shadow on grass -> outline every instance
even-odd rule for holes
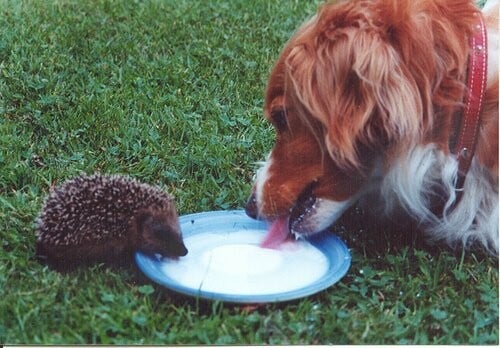
[[[330,230],[344,240],[350,249],[355,250],[367,258],[375,258],[390,254],[399,254],[403,249],[407,249],[411,256],[416,250],[424,251],[428,253],[432,256],[436,256],[444,252],[449,253],[460,259],[465,250],[460,246],[453,248],[442,242],[437,242],[433,241],[419,228],[417,223],[403,213],[397,213],[387,217],[365,208],[358,205],[355,205],[344,213],[343,215]],[[484,251],[480,247],[473,244],[465,251],[465,259],[469,258],[473,253],[476,260],[492,257]]]

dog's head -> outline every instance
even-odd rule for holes
[[[266,93],[264,113],[276,130],[276,142],[266,161],[257,173],[253,191],[246,208],[248,215],[272,221],[278,218],[289,217],[289,226],[292,232],[305,235],[316,233],[330,226],[364,189],[370,181],[376,168],[383,168],[391,158],[423,139],[432,122],[431,117],[434,99],[441,96],[432,89],[450,77],[444,76],[432,57],[436,42],[425,37],[428,33],[417,31],[424,26],[426,18],[411,15],[412,1],[346,1],[322,6],[317,15],[300,27],[284,48],[270,76]],[[450,84],[448,93],[462,93],[462,86]],[[442,103],[443,110],[449,107]],[[454,62],[450,67],[461,63]],[[455,74],[464,74],[457,70]]]

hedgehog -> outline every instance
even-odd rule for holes
[[[183,242],[177,212],[172,198],[158,188],[149,185],[127,176],[94,174],[90,176],[80,176],[68,181],[51,191],[35,223],[37,237],[36,246],[36,255],[39,260],[56,269],[63,270],[72,269],[83,264],[106,263],[123,265],[131,260],[136,250],[146,254],[175,258],[186,255],[187,250]]]

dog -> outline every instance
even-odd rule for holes
[[[283,49],[269,77],[265,97],[264,113],[276,131],[276,142],[266,160],[257,171],[246,211],[249,216],[278,224],[287,223],[285,234],[306,237],[328,229],[351,205],[364,199],[390,217],[393,212],[404,211],[425,235],[426,242],[440,241],[454,248],[468,248],[476,244],[498,257],[499,210],[498,201],[498,110],[499,2],[488,0],[482,11],[470,0],[342,0],[320,6],[316,15],[299,27]],[[476,49],[489,57],[483,63],[482,79],[483,85],[478,125],[473,145],[454,150],[463,129],[461,125],[467,105],[469,66]],[[471,48],[470,39],[479,33],[484,41]],[[469,157],[469,163],[464,166],[462,157]]]

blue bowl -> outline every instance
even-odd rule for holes
[[[183,282],[170,276],[164,271],[165,267],[177,267],[174,261],[153,257],[137,252],[135,256],[137,265],[145,275],[155,282],[167,288],[182,294],[199,298],[236,303],[262,303],[288,301],[297,299],[317,293],[331,286],[340,280],[347,272],[350,266],[351,258],[348,248],[341,240],[331,233],[321,233],[311,237],[306,241],[322,255],[327,262],[325,271],[313,280],[291,290],[287,290],[277,293],[273,290],[266,294],[264,285],[264,293],[255,294],[241,293],[228,293],[224,291],[210,291],[204,290],[201,284],[194,286]],[[180,216],[180,224],[184,240],[189,250],[189,237],[199,236],[208,232],[207,236],[220,235],[238,239],[237,233],[243,231],[258,234],[259,239],[263,238],[268,229],[268,225],[264,222],[249,218],[243,210],[232,210],[228,211],[211,211]],[[233,278],[227,277],[223,282],[231,282]],[[208,242],[207,247],[213,247],[213,243]],[[295,276],[292,271],[287,277]]]

